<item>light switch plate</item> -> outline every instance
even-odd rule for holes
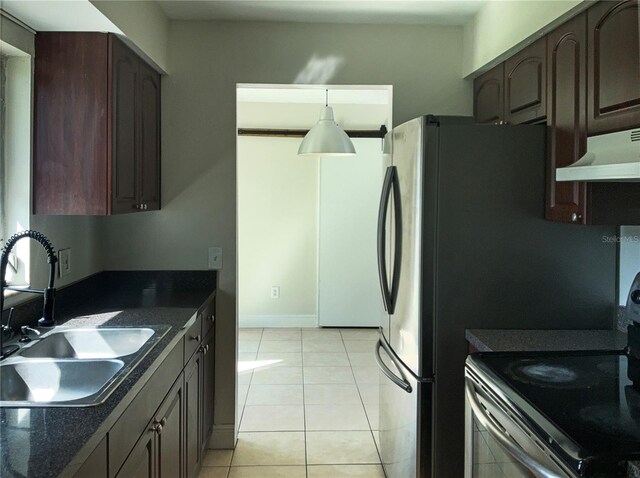
[[[208,247],[208,268],[211,270],[218,270],[222,269],[223,265],[223,251],[221,247]]]
[[[62,249],[58,251],[58,265],[59,277],[64,277],[70,274],[71,270],[70,257],[71,253],[70,252],[70,248],[65,248],[67,249]]]

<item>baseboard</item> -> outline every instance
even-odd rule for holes
[[[214,425],[213,430],[210,437],[207,448],[212,449],[231,449],[235,448],[236,443],[235,428],[233,424],[219,425]]]
[[[294,327],[310,327],[314,328],[318,326],[318,319],[317,315],[239,315],[239,327],[242,328],[283,327],[287,328]]]

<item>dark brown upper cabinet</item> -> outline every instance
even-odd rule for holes
[[[35,120],[33,210],[35,214],[66,215],[107,215],[160,209],[160,75],[114,35],[102,33],[70,33],[48,32],[36,34],[35,89]]]
[[[588,119],[587,129],[589,136],[634,128],[640,125],[640,53],[639,30],[640,16],[638,0],[608,1],[598,2],[588,10],[588,40],[589,44]]]
[[[474,117],[477,123],[496,124],[501,124],[504,120],[504,109],[503,105],[504,95],[504,64],[501,64],[483,74],[474,80]]]
[[[547,114],[548,118],[547,141],[548,154],[547,163],[547,194],[546,215],[547,219],[558,222],[586,223],[587,185],[583,182],[555,182],[555,168],[569,166],[585,154],[587,133],[586,128],[587,115],[585,105],[586,100],[587,42],[586,27],[587,21],[585,12],[562,25],[548,35],[547,48],[547,57],[548,61],[547,76],[548,93],[547,98]]]
[[[504,88],[505,92],[504,107],[504,121],[511,124],[532,123],[545,119],[546,114],[546,37],[542,37],[504,62]]]

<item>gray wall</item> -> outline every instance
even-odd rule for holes
[[[394,88],[394,124],[424,113],[453,114],[471,114],[471,84],[462,79],[462,27],[285,24],[280,23],[170,22],[168,49],[168,76],[163,78],[162,211],[101,219],[101,236],[106,243],[105,267],[109,269],[205,269],[207,264],[207,247],[215,245],[224,247],[224,268],[221,272],[218,301],[217,390],[229,390],[227,397],[217,398],[215,444],[229,446],[235,421],[234,403],[229,398],[235,387],[234,369],[236,322],[236,208],[235,93],[236,83],[292,83],[312,58],[334,57],[338,64],[334,76],[313,81],[337,84],[392,84]]]

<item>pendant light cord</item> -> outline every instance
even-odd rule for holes
[[[326,97],[325,106],[328,106],[328,89],[324,90],[326,91]]]

